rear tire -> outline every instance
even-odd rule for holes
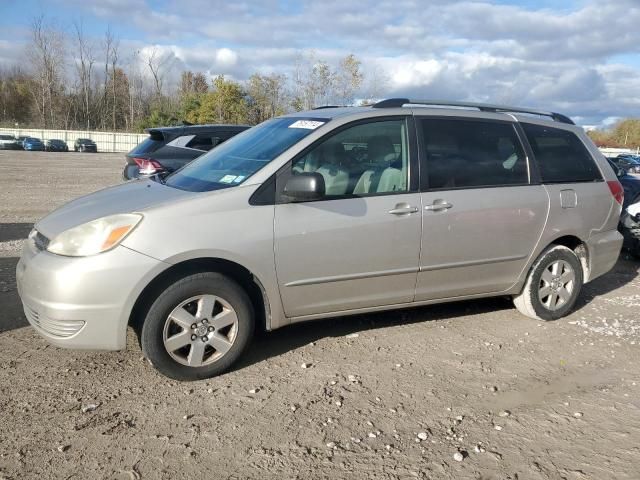
[[[161,292],[151,306],[142,325],[141,340],[143,353],[159,372],[170,378],[188,381],[209,378],[225,372],[236,362],[248,345],[253,335],[255,322],[252,304],[246,292],[234,281],[220,273],[206,272],[187,276],[176,281]]]
[[[580,293],[583,283],[583,271],[581,263],[575,252],[567,247],[559,245],[552,245],[541,254],[531,268],[524,286],[520,294],[513,297],[514,303],[519,312],[533,319],[549,321],[556,320],[565,316],[571,312]]]

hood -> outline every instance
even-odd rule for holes
[[[155,207],[166,202],[197,195],[197,193],[189,192],[166,186],[151,180],[139,180],[101,190],[74,200],[54,211],[35,224],[35,228],[44,235],[51,239],[68,229],[105,216],[122,213],[141,212],[148,208]]]

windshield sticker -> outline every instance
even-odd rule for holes
[[[220,179],[220,183],[230,183],[234,182],[235,179],[236,181],[237,176],[235,175],[226,175]]]
[[[326,122],[311,120],[298,120],[289,126],[288,128],[296,128],[313,130],[319,127],[325,123]]]
[[[236,177],[233,181],[233,183],[240,183],[245,177],[244,175],[240,175]]]

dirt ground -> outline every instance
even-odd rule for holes
[[[22,242],[35,220],[71,198],[120,181],[122,154],[54,154],[35,152],[0,152],[0,479],[45,478],[83,479],[104,478],[334,479],[636,479],[640,478],[640,294],[639,263],[622,255],[614,271],[586,286],[577,309],[570,317],[553,323],[540,323],[520,316],[507,298],[489,299],[329,320],[289,327],[257,338],[244,360],[233,372],[204,382],[180,383],[159,376],[144,360],[134,334],[130,332],[128,349],[121,352],[84,352],[63,350],[50,346],[26,324],[16,291],[14,272]]]

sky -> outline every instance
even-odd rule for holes
[[[265,0],[261,1],[171,0],[0,0],[0,66],[23,65],[31,20],[41,14],[70,32],[74,22],[81,22],[86,33],[98,42],[108,27],[120,40],[121,57],[154,49],[176,57],[172,67],[175,79],[184,68],[243,81],[253,73],[292,73],[297,57],[311,53],[334,64],[350,52],[362,61],[365,76],[385,79],[382,96],[488,102],[540,108],[565,113],[582,125],[610,126],[619,117],[640,116],[640,0],[357,0]]]

